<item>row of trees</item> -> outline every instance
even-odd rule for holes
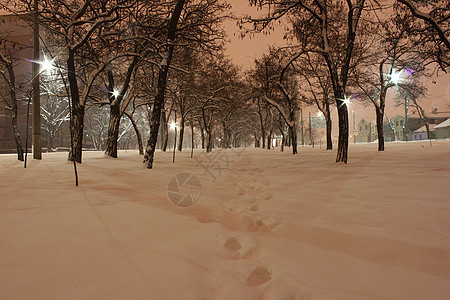
[[[106,142],[106,154],[116,158],[122,118],[128,118],[126,131],[133,127],[147,168],[152,168],[158,136],[162,150],[166,150],[170,120],[177,120],[179,131],[178,151],[182,150],[185,130],[188,126],[193,141],[196,132],[201,135],[202,146],[209,152],[214,146],[237,147],[240,143],[253,141],[255,146],[270,147],[273,135],[281,135],[283,144],[292,146],[293,155],[297,153],[297,134],[299,126],[299,111],[302,106],[315,105],[325,116],[327,132],[327,149],[332,149],[331,128],[331,111],[335,106],[338,112],[339,136],[336,162],[348,162],[348,102],[353,96],[373,104],[376,112],[380,152],[384,150],[383,121],[387,90],[395,85],[417,99],[425,92],[417,81],[432,65],[446,71],[449,66],[448,20],[449,4],[445,1],[413,2],[406,0],[380,2],[365,0],[250,0],[251,4],[260,7],[267,14],[257,18],[250,16],[238,21],[244,35],[270,31],[280,21],[285,25],[288,46],[272,48],[254,63],[254,67],[243,73],[222,53],[226,36],[221,23],[230,17],[228,4],[219,0],[182,0],[160,1],[125,0],[76,0],[70,1],[40,0],[38,8],[39,20],[45,31],[44,37],[45,51],[57,69],[59,89],[54,97],[59,106],[44,108],[45,114],[55,119],[56,128],[70,116],[71,144],[69,159],[81,164],[83,139],[85,132],[85,112],[88,107],[109,107],[109,118]],[[32,0],[14,0],[6,8],[24,17],[34,11]],[[138,123],[147,123],[150,136],[145,147]],[[8,72],[14,56],[2,55],[0,61]],[[16,139],[18,151],[21,144],[20,135]],[[399,81],[408,75],[411,80]],[[61,105],[65,98],[68,105]]]

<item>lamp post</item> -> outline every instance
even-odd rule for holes
[[[349,106],[351,102],[350,101],[352,97],[350,96],[351,97],[344,96],[343,102],[342,105],[345,105],[347,109],[347,111],[349,110]],[[351,138],[351,135],[350,130],[348,130],[349,138]]]
[[[404,141],[408,141],[408,125],[407,127],[408,121],[408,115],[409,103],[408,96],[405,90],[405,112],[403,128],[403,137]]]
[[[175,111],[175,122],[171,123],[171,128],[174,129],[174,141],[173,158],[173,162],[175,162],[176,143],[177,139],[177,130],[176,119],[177,121],[176,113],[176,109]]]
[[[352,111],[353,121],[353,135],[354,143],[356,143],[356,137],[355,139],[356,130],[355,115],[355,110]]]
[[[409,102],[407,93],[405,90],[405,102],[404,100],[405,112],[403,126],[403,139],[404,141],[408,141],[408,128],[407,124],[408,122],[408,116]],[[397,72],[395,70],[391,73],[390,78],[391,76],[390,81],[396,85],[397,86],[399,81],[403,80],[402,79],[401,77],[402,71]],[[409,68],[407,68],[405,72],[407,76],[413,74],[413,70]]]

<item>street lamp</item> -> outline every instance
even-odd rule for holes
[[[390,82],[394,83],[396,86],[398,83],[401,79],[401,72],[396,72],[398,71],[393,70],[390,76],[391,78],[390,77]]]
[[[405,105],[404,103],[405,108],[405,112],[403,126],[403,139],[404,141],[408,141],[408,129],[407,125],[408,121],[408,114],[409,102],[407,94],[405,90]],[[402,71],[399,71],[393,70],[390,76],[391,77],[390,82],[394,83],[397,87],[398,83],[403,79],[401,77]],[[405,71],[406,75],[411,75],[414,73],[413,69],[409,68],[408,67]]]
[[[346,104],[347,110],[349,109],[349,105],[351,104],[351,100],[353,96],[347,97],[345,94],[344,96],[343,103],[342,105]],[[355,112],[354,110],[352,111],[353,117],[353,137],[355,143]],[[349,129],[348,132],[350,139],[351,137],[351,133]],[[357,94],[355,97],[359,97]]]
[[[350,98],[347,98],[347,96],[344,96],[344,98],[343,103],[348,106],[350,103],[351,96]]]
[[[115,98],[117,98],[120,94],[120,92],[118,90],[114,89],[113,93],[112,93]]]
[[[53,64],[53,59],[51,60],[44,56],[44,59],[45,60],[37,62],[40,64],[41,68],[40,73],[44,72],[45,70],[47,73],[51,73],[51,71],[55,68]]]
[[[170,128],[174,130],[174,141],[173,158],[173,162],[175,162],[176,143],[177,139],[177,126],[176,122],[177,118],[176,113],[176,109],[175,111],[175,121],[170,124]]]

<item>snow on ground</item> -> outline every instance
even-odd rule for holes
[[[378,299],[449,299],[450,288],[450,141],[435,141],[431,147],[428,142],[388,143],[384,153],[377,153],[375,143],[350,145],[349,165],[334,164],[335,151],[300,146],[300,155],[259,149],[217,150],[208,156],[197,150],[194,160],[189,158],[189,150],[177,154],[176,163],[172,163],[172,153],[157,152],[154,170],[146,170],[135,151],[119,152],[120,159],[105,158],[102,152],[85,152],[83,165],[79,165],[80,187],[74,186],[72,165],[66,161],[66,153],[44,154],[42,161],[30,161],[26,170],[17,162],[14,155],[0,155],[0,299]],[[202,186],[201,195],[197,203],[189,207],[178,207],[168,200],[167,187],[172,178],[183,171],[197,176]],[[199,190],[193,189],[195,201]],[[190,192],[185,186],[181,191]]]

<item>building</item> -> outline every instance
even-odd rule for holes
[[[31,91],[31,65],[30,60],[32,56],[32,31],[25,21],[18,16],[14,15],[0,15],[0,51],[6,56],[13,59],[16,85],[16,93],[18,108],[17,117],[18,127],[24,149],[25,148],[27,132],[26,128],[27,120],[27,107],[28,103],[27,90]],[[4,107],[11,105],[9,92],[10,90],[8,83],[2,78],[0,78],[0,153],[14,153],[17,151],[12,123],[10,110]],[[28,144],[31,148],[32,135],[31,130],[32,119],[30,106],[28,138]],[[4,66],[0,64],[0,70],[5,70]]]
[[[425,121],[420,118],[414,117],[410,117],[407,121],[407,140],[409,141],[413,140],[413,134],[415,131],[422,132],[427,132],[421,129],[425,125]],[[404,115],[396,115],[392,120],[391,118],[391,123],[395,132],[396,140],[400,141],[404,141]],[[444,116],[427,115],[428,125],[429,123],[430,129],[434,125],[438,124],[444,121],[447,118]],[[419,138],[419,134],[415,134],[415,138]],[[430,138],[434,138],[433,134]],[[423,133],[422,136],[423,138]]]
[[[434,127],[435,129],[436,139],[445,139],[450,138],[450,118],[439,124]]]
[[[28,143],[28,151],[31,151],[32,143],[32,105],[30,100],[32,88],[32,71],[31,69],[33,32],[28,23],[19,16],[15,15],[0,15],[0,51],[6,56],[13,60],[16,85],[16,96],[18,104],[17,115],[17,121],[23,149]],[[50,138],[49,133],[49,127],[54,127],[53,123],[48,125],[42,117],[42,111],[49,111],[53,114],[61,114],[61,108],[57,110],[48,88],[48,82],[55,82],[55,80],[46,79],[41,75],[41,82],[47,89],[41,87],[41,144],[44,152],[48,146],[55,148],[61,146],[68,147],[70,140],[69,123],[65,121]],[[5,108],[11,101],[9,84],[0,76],[0,153],[16,153],[17,149],[14,134],[10,110]],[[27,107],[29,103],[28,124],[28,134],[27,131]],[[5,67],[0,63],[0,70],[4,71]],[[49,143],[50,140],[54,141]]]
[[[366,120],[362,119],[358,122],[357,128],[358,132],[355,136],[355,142],[358,143],[371,142],[376,141],[378,137],[377,132],[376,124],[373,122],[367,122]]]
[[[412,141],[417,140],[421,140],[434,139],[435,137],[435,132],[434,127],[435,129],[436,124],[430,124],[429,127],[430,133],[430,137],[428,137],[426,126],[423,126],[416,130],[412,132],[412,136],[411,139]]]
[[[383,123],[383,131],[384,141],[386,142],[390,142],[395,141],[395,137],[393,129],[389,123],[387,122],[385,123]]]

